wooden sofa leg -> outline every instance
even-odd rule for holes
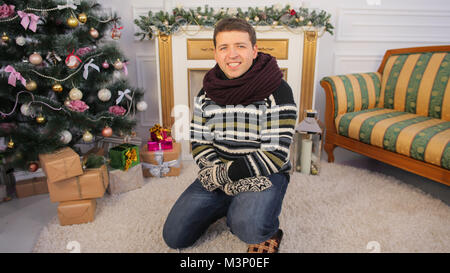
[[[334,150],[336,147],[336,145],[327,143],[325,143],[324,148],[324,149],[326,152],[328,156],[328,162],[332,163],[333,161],[334,163],[334,153],[333,155]]]

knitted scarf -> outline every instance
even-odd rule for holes
[[[247,105],[254,102],[263,100],[272,94],[279,86],[281,82],[283,74],[278,66],[275,58],[270,55],[260,52],[248,71],[238,78],[232,79],[227,79],[217,63],[215,67],[208,71],[203,80],[203,86],[206,96],[218,104],[223,105],[236,105],[238,104]]]

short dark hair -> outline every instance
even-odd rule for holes
[[[254,29],[252,25],[249,24],[246,20],[239,18],[224,18],[217,23],[214,30],[213,40],[214,44],[214,47],[216,47],[216,37],[220,32],[229,31],[238,31],[247,32],[249,35],[252,46],[255,46],[256,42],[256,34]]]

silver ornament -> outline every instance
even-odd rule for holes
[[[141,101],[137,103],[136,106],[137,110],[140,111],[144,111],[146,110],[148,106],[146,102],[145,101]]]
[[[104,88],[98,91],[98,97],[100,100],[105,102],[110,100],[111,96],[111,91],[105,88]]]
[[[24,46],[26,42],[26,39],[22,36],[18,36],[15,41],[16,41],[16,44],[20,46]]]
[[[68,144],[72,139],[72,135],[68,130],[64,130],[59,134],[60,136],[60,141],[64,144]]]

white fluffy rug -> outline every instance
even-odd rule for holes
[[[299,173],[293,175],[286,194],[280,219],[280,226],[284,231],[284,237],[279,252],[450,252],[450,208],[442,202],[427,195],[390,177],[351,167],[323,162],[320,176],[305,176]],[[144,187],[121,195],[106,195],[97,201],[97,209],[95,219],[93,223],[61,227],[56,215],[42,231],[33,252],[69,252],[73,245],[78,246],[81,252],[178,252],[167,247],[162,238],[162,227],[170,209],[178,197],[196,176],[197,168],[193,163],[186,163],[179,177],[147,179]],[[181,252],[245,252],[247,246],[230,232],[223,218],[212,225],[193,247],[181,250]]]

